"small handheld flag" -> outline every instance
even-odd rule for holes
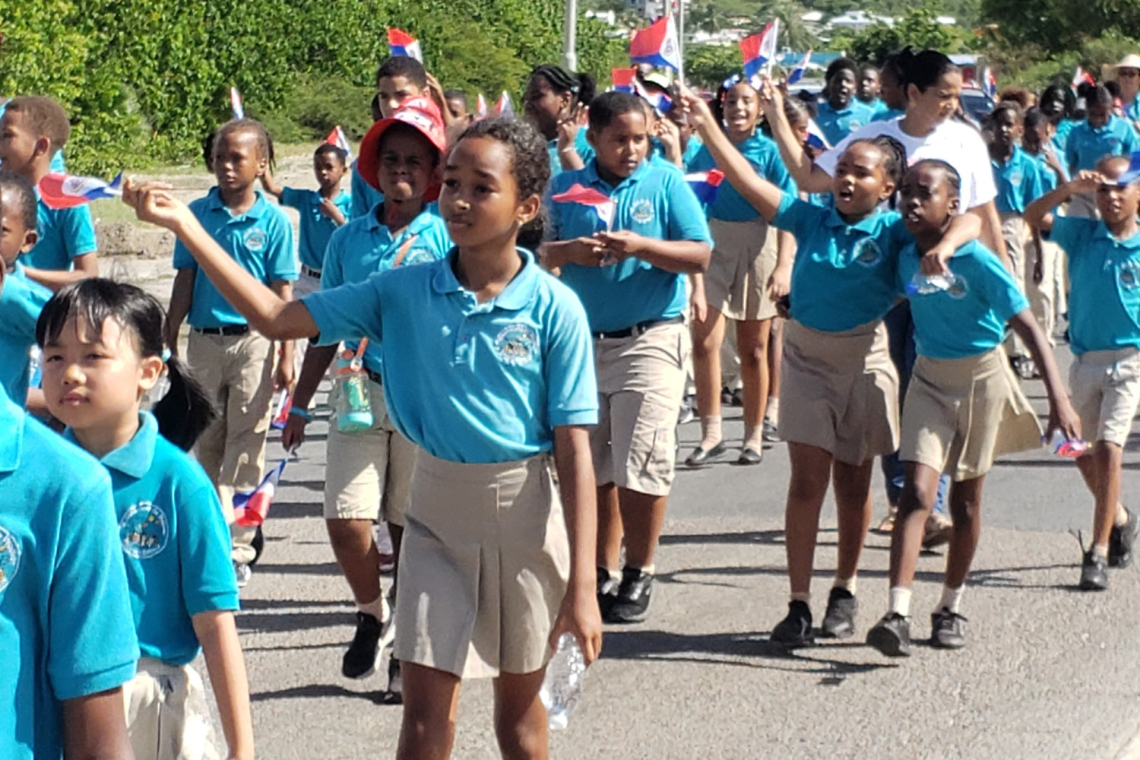
[[[810,63],[813,50],[809,49],[804,56],[791,72],[787,79],[787,84],[792,85],[796,84],[802,80]]]
[[[387,33],[388,43],[390,55],[394,57],[410,57],[422,63],[423,59],[422,51],[418,40],[402,30],[395,28],[388,28]]]
[[[685,175],[685,179],[701,203],[707,206],[715,202],[721,184],[725,175],[719,170],[714,169],[709,171],[693,173]]]
[[[344,151],[347,157],[347,161],[351,162],[353,155],[350,142],[348,140],[346,135],[341,127],[338,125],[329,133],[324,142],[337,147]]]
[[[240,120],[245,118],[243,102],[240,93],[236,87],[231,86],[230,91],[230,98],[233,120]]]
[[[62,209],[75,207],[97,200],[117,197],[121,197],[122,172],[109,183],[97,178],[74,176],[62,174],[50,173],[42,178],[38,184],[39,194],[45,205],[53,209]]]
[[[292,398],[287,389],[283,389],[280,394],[276,412],[271,422],[271,429],[283,430],[286,426],[292,405]]]
[[[263,479],[254,491],[246,493],[235,494],[233,501],[235,524],[244,527],[256,527],[262,525],[267,517],[268,513],[287,460],[283,458]]]
[[[632,87],[633,93],[638,95],[652,106],[660,116],[664,116],[672,109],[673,103],[671,98],[663,91],[659,90],[651,92],[634,79],[632,82]]]
[[[476,118],[479,119],[486,118],[489,114],[489,110],[487,102],[483,93],[481,92],[477,95]]]
[[[996,79],[991,68],[985,67],[983,74],[983,80],[982,84],[984,93],[991,98],[996,98],[997,94],[997,86]]]
[[[512,117],[515,115],[512,103],[509,94],[505,91],[503,91],[495,107],[494,112],[496,116],[507,117]]]
[[[635,31],[630,42],[630,58],[633,63],[647,64],[657,67],[668,67],[676,71],[680,71],[680,50],[674,17],[670,15],[657,21],[648,27]]]
[[[743,59],[745,76],[750,78],[760,73],[766,68],[770,68],[776,57],[779,23],[778,19],[768,23],[760,33],[747,37],[739,42],[739,46]]]
[[[597,190],[576,183],[564,192],[552,196],[552,200],[556,203],[574,203],[588,206],[593,208],[597,216],[605,225],[607,233],[612,227],[617,204],[609,197]]]
[[[633,94],[633,87],[636,70],[632,68],[615,68],[611,70],[611,81],[613,90],[624,93]]]
[[[1095,79],[1081,67],[1077,66],[1075,70],[1073,78],[1071,82],[1071,89],[1075,94],[1078,90],[1079,86],[1086,83],[1091,84],[1095,84]]]
[[[809,119],[808,128],[807,144],[814,149],[821,151],[828,150],[832,147],[824,135],[824,134],[814,119]]]

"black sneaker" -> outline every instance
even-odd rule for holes
[[[1132,550],[1137,536],[1140,531],[1140,522],[1132,512],[1126,509],[1128,520],[1123,526],[1114,526],[1110,536],[1108,558],[1109,567],[1127,568],[1131,563],[1133,558]]]
[[[966,643],[963,631],[963,623],[968,621],[964,617],[943,607],[931,615],[931,623],[932,627],[931,640],[932,647],[946,649],[962,649]]]
[[[599,609],[603,617],[606,617],[616,598],[620,585],[620,580],[609,573],[607,569],[598,567],[597,570],[597,596]]]
[[[808,646],[814,644],[814,634],[812,628],[812,615],[809,605],[804,601],[794,600],[789,603],[789,611],[787,615],[773,630],[770,636],[771,641],[789,648]]]
[[[393,657],[389,659],[388,670],[388,686],[386,692],[386,702],[390,704],[402,704],[402,677],[400,661]]]
[[[621,583],[605,617],[606,622],[615,623],[635,623],[643,621],[647,615],[652,589],[653,575],[634,568],[627,567],[623,569]]]
[[[346,678],[359,679],[370,676],[375,670],[380,651],[380,640],[384,632],[384,625],[372,615],[358,611],[356,632],[352,642],[342,660],[342,673]]]
[[[1097,554],[1091,549],[1084,555],[1079,586],[1080,590],[1093,591],[1102,591],[1107,589],[1108,585],[1107,566],[1107,559]]]
[[[844,588],[835,587],[830,590],[825,616],[821,625],[821,636],[825,638],[845,639],[850,637],[854,634],[855,618],[858,608],[857,600],[851,592]]]
[[[911,652],[910,626],[907,618],[897,613],[888,613],[873,627],[868,631],[865,642],[888,657],[899,657],[910,656]]]

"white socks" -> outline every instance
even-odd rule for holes
[[[767,401],[765,419],[773,425],[778,425],[779,411],[779,397],[774,397],[770,396]]]
[[[856,592],[857,580],[857,576],[853,576],[847,579],[835,578],[833,584],[833,588],[841,588],[846,590],[854,596]]]
[[[382,592],[375,601],[365,604],[357,604],[359,611],[370,615],[383,624],[388,618],[390,613],[386,597]]]
[[[810,592],[802,592],[804,593],[793,592],[790,596],[790,601],[794,602],[799,601],[810,605],[811,596]]]
[[[756,427],[746,424],[744,430],[744,435],[743,448],[752,450],[757,452],[761,452],[763,448],[762,426]]]
[[[1115,527],[1122,527],[1128,523],[1129,515],[1127,511],[1122,504],[1118,502],[1114,522]]]
[[[703,416],[699,418],[702,435],[700,447],[705,450],[710,450],[719,444],[723,440],[722,425],[722,416]]]
[[[944,585],[941,599],[934,611],[937,611],[945,609],[952,613],[958,614],[961,599],[964,592],[964,585],[955,589]]]
[[[912,594],[912,590],[904,587],[891,587],[889,594],[889,613],[894,613],[908,618],[910,614],[910,605]]]

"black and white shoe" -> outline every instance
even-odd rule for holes
[[[370,614],[359,611],[356,613],[357,623],[355,635],[342,660],[342,673],[346,678],[359,679],[366,678],[374,673],[381,650],[380,642],[386,625]]]
[[[932,627],[931,640],[932,647],[946,649],[962,649],[966,643],[963,631],[963,623],[967,622],[966,618],[943,607],[931,615],[931,623]]]
[[[623,569],[621,582],[616,595],[604,619],[611,623],[634,623],[641,622],[646,618],[650,601],[654,576],[639,569],[627,567]]]
[[[776,625],[769,638],[772,642],[791,649],[800,647],[809,646],[815,643],[812,625],[812,615],[809,605],[805,602],[798,600],[794,600],[789,603],[787,616]]]
[[[911,651],[910,627],[908,618],[896,613],[888,613],[873,627],[867,632],[866,643],[888,657],[901,657],[910,656]]]
[[[1103,591],[1108,589],[1108,576],[1107,572],[1108,562],[1106,558],[1099,555],[1091,549],[1084,554],[1079,585],[1080,590],[1093,591]]]
[[[854,595],[845,588],[835,587],[830,590],[825,616],[821,625],[821,636],[825,638],[845,639],[851,637],[855,630],[855,618],[858,608],[858,602]]]
[[[1110,536],[1108,558],[1108,567],[1126,568],[1132,563],[1134,543],[1140,530],[1140,523],[1135,514],[1126,509],[1128,520],[1123,526],[1114,526]]]

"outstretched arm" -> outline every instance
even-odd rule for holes
[[[167,186],[157,183],[135,184],[127,179],[123,189],[123,201],[134,209],[139,219],[159,225],[174,232],[224,298],[259,331],[274,341],[316,337],[319,331],[307,308],[299,302],[283,299],[244,269],[215,242],[197,220],[186,205],[173,198]]]
[[[805,151],[800,139],[795,133],[787,119],[784,109],[783,94],[769,79],[765,79],[760,92],[761,105],[785,164],[801,191],[811,193],[830,193],[832,186],[832,177],[820,167],[816,166],[811,156]]]
[[[1023,219],[1035,230],[1051,232],[1053,227],[1054,219],[1053,209],[1069,200],[1076,195],[1095,192],[1103,181],[1103,177],[1096,172],[1082,171],[1071,181],[1060,185],[1056,189],[1032,202],[1026,209]]]
[[[1041,371],[1049,400],[1050,412],[1046,436],[1051,435],[1053,430],[1060,430],[1070,439],[1079,439],[1081,435],[1080,419],[1073,408],[1061,377],[1053,352],[1030,309],[1026,309],[1016,314],[1008,324],[1027,346],[1036,365]]]

